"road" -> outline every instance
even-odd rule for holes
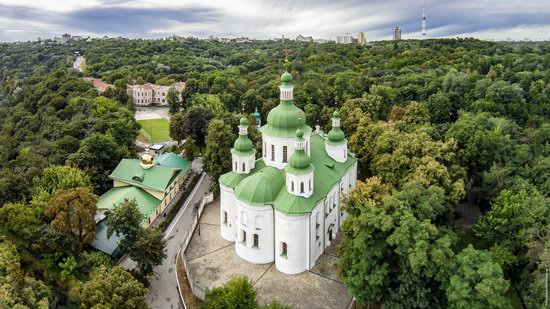
[[[73,68],[81,72],[83,71],[82,66],[81,68],[82,62],[86,59],[82,56],[78,56],[74,62],[73,64]]]
[[[166,230],[165,238],[167,241],[167,256],[162,265],[157,266],[154,270],[156,275],[149,277],[150,282],[149,291],[147,298],[149,305],[153,308],[163,309],[174,308],[183,308],[179,296],[175,271],[175,265],[176,257],[183,244],[184,239],[191,226],[192,221],[195,214],[193,206],[209,191],[211,184],[211,179],[207,174],[201,183],[196,187],[196,191],[192,192],[191,198],[187,200],[176,216],[174,220]]]

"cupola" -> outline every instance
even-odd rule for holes
[[[347,141],[345,137],[345,133],[341,130],[340,125],[340,113],[336,110],[333,114],[332,123],[332,127],[325,142],[325,148],[328,155],[336,161],[341,163],[346,161],[348,156]]]
[[[239,126],[239,137],[235,140],[233,149],[231,149],[232,157],[233,171],[237,173],[243,174],[248,174],[255,166],[255,154],[256,152],[251,141],[248,136],[248,128],[249,124],[246,118],[244,116],[240,119]]]
[[[313,192],[313,177],[314,167],[311,163],[311,157],[305,152],[306,142],[303,130],[297,128],[295,135],[295,150],[291,156],[288,163],[285,168],[287,191],[292,194],[305,197],[311,196]]]

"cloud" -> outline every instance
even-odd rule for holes
[[[205,37],[209,35],[234,37],[242,35],[256,38],[291,37],[301,34],[325,38],[347,33],[355,34],[359,31],[365,31],[369,40],[390,39],[394,26],[400,26],[405,38],[420,38],[421,0],[345,0],[341,1],[327,0],[236,0],[229,1],[207,0],[186,0],[178,1],[156,0],[39,0],[0,0],[0,40],[26,40],[38,37],[51,37],[66,32],[73,34],[99,36],[107,34],[129,37],[155,38],[175,34]],[[461,0],[430,0],[427,7],[429,37],[477,36],[485,38],[489,35],[499,38],[550,38],[550,33],[544,31],[550,27],[550,3],[546,0],[523,0],[520,5],[507,0],[485,0],[481,1]]]

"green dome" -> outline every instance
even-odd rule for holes
[[[328,136],[329,141],[333,142],[334,143],[341,143],[345,141],[345,133],[338,127],[333,127],[329,133]]]
[[[249,204],[261,205],[272,204],[276,198],[284,183],[284,178],[281,172],[275,168],[271,167],[267,167],[246,178],[236,187],[235,192],[236,198]]]
[[[304,133],[304,131],[300,128],[299,127],[296,131],[296,137],[299,139],[303,139]]]
[[[240,120],[240,126],[248,127],[249,124],[248,123],[247,119],[244,117],[243,116]]]
[[[340,114],[338,110],[335,110],[333,114],[333,117],[336,118],[340,118]]]
[[[291,83],[293,79],[292,75],[290,73],[285,71],[281,76],[281,81],[284,83]]]
[[[297,129],[305,126],[305,124],[301,123],[299,119],[305,119],[305,113],[300,109],[293,104],[292,101],[281,101],[281,103],[270,111],[267,118],[267,125],[283,130],[288,129],[291,134],[289,137],[292,137]]]
[[[247,135],[239,135],[239,137],[235,140],[234,145],[234,149],[241,152],[247,152],[253,149],[253,144],[251,140],[249,139]]]
[[[299,169],[306,168],[310,166],[311,160],[310,158],[304,150],[296,150],[291,156],[289,160],[289,165],[294,168]]]
[[[261,115],[258,111],[257,108],[256,108],[254,113],[252,114],[255,119],[257,120],[261,119]]]

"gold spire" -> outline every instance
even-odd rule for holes
[[[288,60],[288,48],[285,47],[285,63],[286,63],[290,62]]]

